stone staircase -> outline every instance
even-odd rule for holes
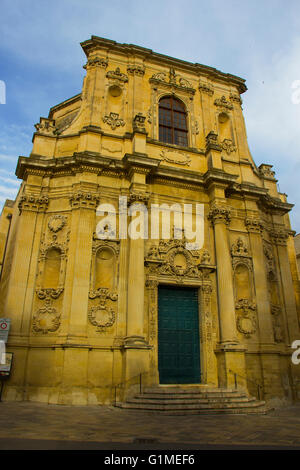
[[[189,385],[185,386],[162,385],[149,388],[145,388],[142,393],[134,395],[125,402],[115,404],[117,407],[130,410],[171,415],[206,414],[265,414],[271,409],[266,406],[265,401],[260,401],[241,390],[216,388],[204,385]]]

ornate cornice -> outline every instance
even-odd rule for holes
[[[112,52],[119,53],[123,56],[132,57],[138,56],[141,59],[147,60],[150,63],[160,66],[166,66],[167,63],[172,68],[183,70],[187,73],[195,74],[195,77],[199,76],[208,77],[212,80],[222,82],[237,89],[241,93],[245,92],[247,88],[245,84],[245,80],[237,76],[222,72],[212,67],[196,63],[192,63],[154,52],[150,49],[144,48],[140,46],[129,44],[121,44],[114,41],[96,36],[91,36],[91,38],[81,43],[81,45],[88,58],[92,52],[99,51],[107,51],[108,49]]]

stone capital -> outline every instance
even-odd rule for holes
[[[108,61],[106,58],[97,56],[92,56],[94,57],[90,57],[87,62],[83,67],[83,68],[88,70],[90,68],[98,67],[106,69],[108,65]]]
[[[48,196],[39,196],[27,195],[23,195],[20,199],[18,206],[21,215],[21,212],[27,210],[33,212],[45,212],[47,208],[49,203],[49,199]]]
[[[245,220],[245,225],[248,231],[248,232],[253,233],[261,234],[263,230],[263,224],[261,220],[259,218],[255,217],[246,217]]]
[[[287,240],[289,236],[288,231],[281,229],[278,230],[274,229],[269,232],[271,242],[276,245],[281,246],[286,246],[287,244]]]
[[[84,208],[87,209],[95,209],[99,203],[100,199],[100,197],[98,193],[91,192],[77,191],[72,194],[70,198],[70,202],[72,209]]]
[[[133,120],[133,132],[146,133],[145,124],[146,117],[141,113],[137,113],[139,114],[136,114]]]
[[[214,131],[210,131],[206,136],[206,153],[210,151],[211,150],[215,150],[219,152],[223,151],[222,150],[221,146],[219,145],[218,138],[218,133],[217,135]]]
[[[136,75],[142,77],[144,76],[145,72],[145,67],[138,65],[130,64],[132,65],[128,65],[127,70],[128,74],[132,75]]]
[[[128,200],[128,206],[129,206],[135,203],[139,203],[143,204],[147,206],[149,201],[150,195],[150,193],[144,191],[140,191],[134,190],[129,193]]]
[[[225,205],[221,205],[213,204],[208,215],[208,219],[212,222],[212,224],[222,223],[228,225],[230,224],[231,217],[231,213],[230,209],[226,206]]]

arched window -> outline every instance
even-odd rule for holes
[[[184,146],[188,146],[188,134],[186,118],[186,113],[184,104],[180,101],[172,96],[161,98],[159,105],[159,140],[163,142]]]

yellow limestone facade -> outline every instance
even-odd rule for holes
[[[143,48],[93,36],[81,44],[87,58],[86,72],[81,93],[50,109],[48,118],[41,117],[33,137],[33,148],[29,157],[19,157],[16,174],[22,181],[16,201],[6,201],[0,223],[1,285],[1,317],[11,318],[11,328],[7,349],[14,353],[12,374],[3,389],[3,400],[28,400],[64,404],[106,404],[126,398],[126,393],[142,374],[142,381],[149,386],[160,384],[158,334],[159,286],[189,287],[196,289],[198,298],[201,383],[219,387],[233,387],[235,378],[240,386],[255,395],[259,384],[265,399],[295,400],[300,397],[300,366],[292,364],[292,342],[299,338],[299,285],[293,237],[288,214],[292,207],[278,190],[272,166],[267,164],[256,166],[248,147],[240,95],[246,91],[245,80],[213,68],[168,57]],[[199,204],[204,206],[204,245],[194,250],[187,249],[184,241],[170,235],[169,239],[131,238],[119,234],[120,214],[129,224],[137,216],[128,209],[134,204]],[[160,141],[159,103],[163,97],[173,97],[184,106],[188,133],[185,146]],[[103,216],[96,211],[99,204],[110,204],[116,209],[117,231],[105,240],[97,238],[96,227]],[[128,198],[124,216],[119,207],[119,196]]]

